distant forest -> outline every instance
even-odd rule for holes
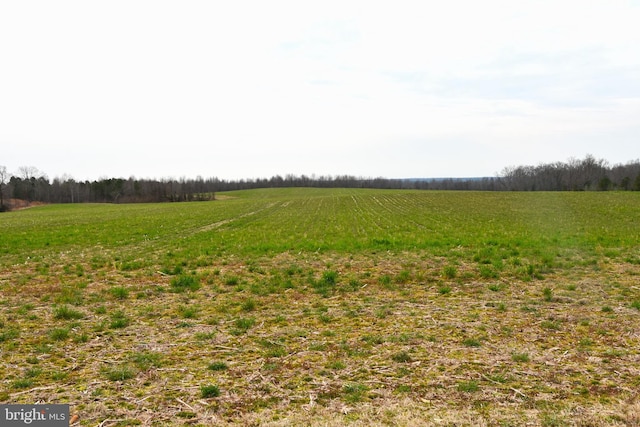
[[[258,188],[283,187],[362,188],[393,189],[503,191],[640,191],[640,159],[624,164],[610,165],[607,161],[588,155],[583,159],[572,158],[567,161],[529,166],[506,167],[497,177],[432,179],[420,178],[410,179],[365,178],[347,175],[334,176],[278,175],[268,178],[232,180],[222,180],[217,178],[145,179],[127,178],[107,178],[91,181],[77,181],[70,176],[57,177],[51,180],[35,167],[20,167],[16,174],[9,173],[5,166],[0,166],[0,211],[10,210],[19,200],[23,203],[119,203],[192,201],[213,200],[216,192]]]

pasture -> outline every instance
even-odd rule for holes
[[[114,205],[48,205],[0,215],[0,403],[69,403],[81,425],[462,425],[619,426],[640,424],[640,199],[635,192],[506,193],[294,188],[241,191],[220,194],[211,202]]]

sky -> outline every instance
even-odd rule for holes
[[[387,178],[496,176],[504,167],[563,161],[589,154],[617,165],[640,158],[640,0],[576,1],[563,0],[511,1],[292,1],[43,0],[4,0],[0,2],[0,164],[15,174],[21,166],[34,166],[50,178],[68,176],[85,181],[108,177],[167,178],[217,177],[221,179],[261,178],[277,175],[349,175]]]

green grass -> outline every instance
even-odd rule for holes
[[[181,275],[176,277],[172,278],[170,284],[173,289],[178,292],[183,292],[187,290],[194,291],[198,290],[200,287],[199,280],[195,276],[187,275]]]
[[[212,398],[220,396],[220,390],[218,386],[216,385],[209,385],[205,386],[201,386],[201,397],[204,398]]]
[[[85,316],[81,311],[71,308],[66,305],[54,308],[54,318],[57,319],[69,320],[74,319],[81,319]]]
[[[85,425],[97,425],[109,419],[126,425],[145,424],[153,413],[158,425],[172,425],[177,414],[195,425],[282,423],[294,425],[422,425],[437,419],[444,425],[553,425],[570,419],[581,425],[633,425],[640,410],[632,405],[639,382],[640,339],[636,336],[640,296],[639,198],[634,192],[570,193],[500,193],[300,188],[239,191],[219,195],[222,200],[198,203],[129,205],[50,205],[0,215],[0,348],[6,368],[0,372],[0,403],[29,403],[44,398],[71,403]]]
[[[215,362],[211,362],[213,363],[209,364],[208,369],[215,371],[223,371],[228,369],[228,365],[224,362],[219,361]]]
[[[208,203],[129,205],[54,205],[3,215],[0,224],[3,239],[0,252],[7,255],[6,262],[39,262],[49,253],[99,246],[106,249],[99,254],[102,265],[109,265],[105,256],[130,271],[156,265],[166,266],[170,260],[186,260],[187,267],[194,265],[202,253],[243,254],[280,253],[286,251],[342,251],[422,249],[432,250],[461,247],[468,251],[469,258],[481,261],[517,256],[534,264],[553,264],[559,253],[577,249],[590,255],[607,247],[618,249],[635,246],[633,229],[639,227],[632,221],[640,203],[632,192],[582,193],[496,193],[318,189],[275,189],[234,192],[235,199]],[[450,276],[455,273],[449,267],[444,274]],[[347,226],[357,220],[358,227]],[[169,260],[165,255],[170,250],[172,254]]]
[[[121,366],[116,366],[108,368],[105,372],[105,376],[112,381],[125,381],[134,378],[136,375],[136,371],[131,367],[127,365],[119,365]]]
[[[512,353],[511,357],[514,362],[525,363],[530,361],[530,357],[528,353],[519,353],[515,352],[513,353]]]
[[[457,390],[465,393],[473,393],[478,392],[480,388],[478,382],[474,381],[464,381],[457,384]]]

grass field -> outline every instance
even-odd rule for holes
[[[81,425],[381,425],[612,426],[640,425],[640,196],[632,192],[514,193],[445,192],[321,189],[257,189],[220,194],[214,202],[117,205],[48,205],[0,215],[0,403],[69,403]]]

